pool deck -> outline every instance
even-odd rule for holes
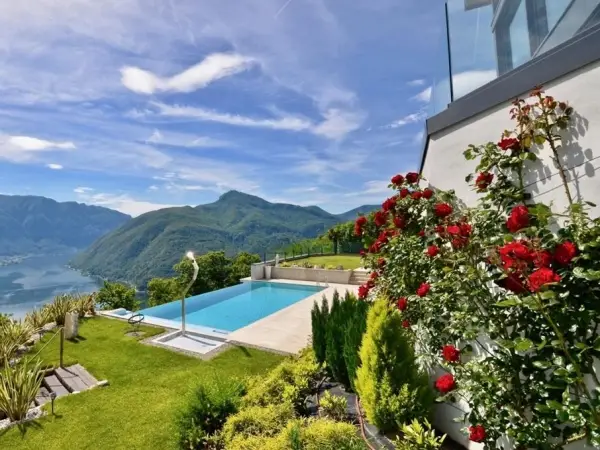
[[[320,301],[324,294],[330,302],[336,289],[342,296],[347,290],[357,295],[358,285],[336,284],[329,283],[324,290],[295,303],[247,326],[232,332],[227,337],[227,342],[234,344],[270,350],[282,353],[294,354],[310,344],[310,337],[312,332],[311,321],[311,312],[315,300]],[[281,283],[298,284],[314,286],[319,285],[314,282],[305,282],[294,280],[272,279],[271,283]]]

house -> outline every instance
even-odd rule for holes
[[[463,158],[463,152],[469,144],[481,144],[498,141],[503,130],[514,128],[508,114],[511,101],[518,96],[525,96],[537,85],[542,85],[550,95],[573,106],[575,110],[575,133],[563,150],[563,163],[568,169],[569,183],[578,200],[582,198],[596,202],[600,188],[600,176],[595,176],[600,166],[600,0],[449,0],[445,7],[447,30],[446,55],[431,91],[431,112],[427,120],[421,166],[422,175],[437,189],[453,189],[468,204],[474,204],[478,196],[464,180],[474,167]],[[540,153],[539,168],[528,173],[525,183],[534,201],[552,203],[557,210],[564,210],[568,203],[559,186],[561,182],[557,169],[545,151]],[[600,215],[597,208],[592,214]]]

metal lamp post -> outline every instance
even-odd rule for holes
[[[182,326],[182,330],[181,335],[183,336],[185,333],[185,326],[186,328],[185,319],[185,301],[186,295],[189,290],[192,286],[196,280],[199,272],[199,267],[195,258],[193,252],[190,251],[186,253],[186,257],[191,260],[194,270],[193,275],[191,280],[188,284],[183,292],[181,305],[182,307],[182,320],[181,318]]]

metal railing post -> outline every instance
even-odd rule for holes
[[[60,331],[60,357],[59,355],[60,363],[59,361],[60,368],[64,368],[64,338],[65,340],[64,331],[64,327],[62,327]]]

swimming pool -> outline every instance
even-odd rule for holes
[[[324,287],[254,281],[187,298],[185,302],[186,312],[186,324],[193,325],[231,332],[250,324],[310,296],[322,291]],[[153,317],[172,321],[181,322],[181,300],[138,311],[148,318]]]

